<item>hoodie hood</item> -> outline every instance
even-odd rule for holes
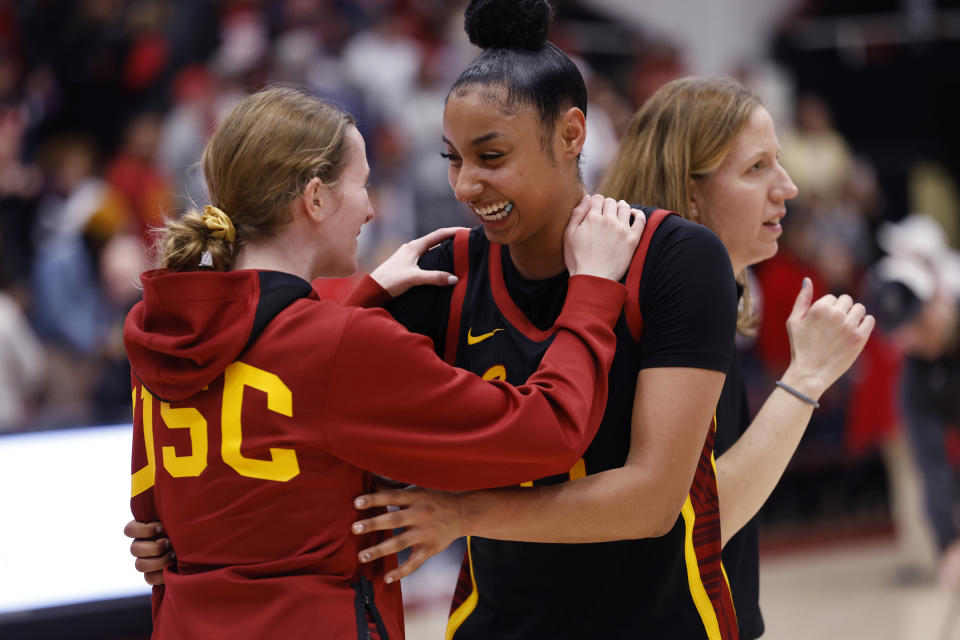
[[[134,373],[153,394],[167,401],[182,400],[196,394],[220,375],[229,364],[236,360],[276,314],[295,300],[312,294],[309,283],[293,275],[279,272],[247,270],[228,272],[205,271],[177,272],[158,270],[142,274],[143,300],[135,305],[126,318],[124,330],[125,348]]]

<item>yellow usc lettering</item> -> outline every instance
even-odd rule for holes
[[[221,459],[242,476],[271,481],[286,482],[300,474],[296,450],[289,448],[269,448],[270,459],[249,458],[242,454],[243,427],[242,422],[242,408],[244,392],[247,387],[263,392],[266,396],[268,410],[292,418],[292,391],[274,374],[238,361],[226,367],[221,405]],[[191,450],[179,456],[174,446],[163,446],[161,452],[163,468],[173,477],[198,477],[208,466],[208,422],[197,408],[191,407],[172,407],[168,402],[160,402],[160,416],[164,425],[170,429],[188,429]],[[132,497],[154,486],[157,466],[154,444],[153,396],[145,387],[139,387],[143,432],[143,442],[146,451],[147,465],[132,474],[131,483]],[[137,388],[132,395],[135,415],[137,410]]]
[[[163,467],[174,477],[195,477],[200,475],[207,465],[207,422],[196,408],[190,407],[172,408],[168,402],[161,402],[161,418],[167,427],[173,429],[189,429],[189,433],[191,445],[191,454],[183,456],[177,456],[174,446],[163,446],[162,451]]]
[[[268,410],[292,417],[292,392],[276,375],[238,361],[228,366],[225,371],[222,411],[222,438],[221,453],[224,461],[243,476],[285,482],[300,474],[296,453],[293,449],[270,448],[270,461],[243,457],[241,450],[242,439],[241,408],[244,388],[248,386],[266,393]]]
[[[153,433],[153,407],[152,402],[153,396],[144,388],[140,388],[141,408],[143,419],[142,424],[147,463],[144,467],[132,474],[131,481],[132,496],[136,496],[154,485],[156,472],[155,455]],[[137,388],[132,390],[132,397],[134,408],[134,414],[136,411],[136,404]]]

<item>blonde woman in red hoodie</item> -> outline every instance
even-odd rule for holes
[[[356,269],[357,235],[374,214],[365,191],[369,173],[362,139],[349,115],[301,90],[273,87],[244,99],[215,131],[204,152],[203,166],[213,205],[167,224],[161,246],[162,269],[142,274],[144,296],[126,318],[125,342],[132,368],[134,412],[132,512],[139,521],[161,521],[178,555],[154,593],[154,638],[403,638],[400,586],[380,579],[393,563],[359,564],[356,553],[372,542],[351,535],[352,498],[371,489],[372,472],[439,489],[460,490],[506,485],[568,469],[583,453],[601,421],[615,341],[613,330],[627,291],[615,281],[623,275],[639,239],[642,222],[624,203],[584,198],[565,233],[565,262],[572,275],[556,338],[536,373],[521,387],[486,380],[441,362],[428,338],[407,332],[384,311],[352,308],[319,298],[308,282],[316,277],[348,275]],[[449,274],[419,272],[416,257],[444,236],[443,231],[407,245],[373,275],[388,295],[419,282],[448,282]]]

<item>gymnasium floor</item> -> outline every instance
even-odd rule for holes
[[[794,551],[778,551],[761,555],[761,605],[767,628],[762,640],[812,640],[960,640],[960,594],[950,594],[923,580],[908,584],[897,578],[900,567],[899,557],[892,538],[840,543]],[[412,640],[443,640],[448,602],[443,593],[446,584],[453,585],[457,566],[442,557],[433,560],[431,571],[404,579],[404,597],[414,605],[407,615],[407,639]]]

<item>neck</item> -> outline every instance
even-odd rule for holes
[[[522,277],[529,279],[545,279],[559,274],[565,271],[563,238],[566,227],[573,209],[587,193],[583,184],[576,180],[574,188],[564,195],[557,197],[557,213],[548,225],[532,236],[521,241],[510,244],[508,249],[511,260]]]
[[[315,274],[316,249],[309,240],[309,235],[294,230],[295,224],[291,224],[274,237],[252,244],[247,244],[242,247],[234,262],[233,270],[251,269],[279,271],[295,275],[309,282],[320,274]]]

